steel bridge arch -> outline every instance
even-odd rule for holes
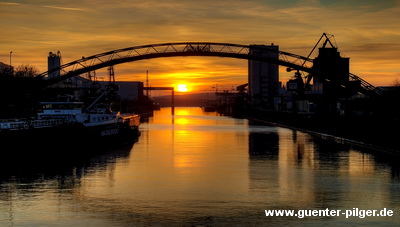
[[[295,70],[299,70],[314,75],[323,76],[323,73],[317,71],[312,68],[313,59],[299,55],[287,52],[275,50],[261,45],[245,45],[226,43],[200,42],[179,42],[175,43],[168,43],[144,45],[114,50],[82,58],[49,70],[38,75],[43,78],[54,72],[62,72],[61,77],[52,78],[47,80],[47,86],[53,85],[62,81],[88,72],[114,65],[141,60],[165,57],[194,56],[201,56],[224,57],[261,61],[284,66]],[[375,89],[375,87],[353,74],[349,74],[350,79],[359,81],[364,89],[370,91]]]

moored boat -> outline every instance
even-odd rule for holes
[[[120,112],[114,112],[108,109],[106,105],[102,104],[85,111],[83,102],[42,102],[42,111],[37,114],[37,118],[31,119],[14,119],[4,120],[0,122],[0,134],[3,139],[7,139],[24,140],[29,139],[32,141],[45,139],[52,143],[56,139],[65,139],[74,138],[74,140],[79,142],[96,139],[103,142],[106,139],[136,139],[140,134],[139,128],[140,122],[140,116],[136,114],[120,114]]]

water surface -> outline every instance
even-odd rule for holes
[[[200,108],[176,108],[173,118],[168,108],[157,112],[146,122],[141,125],[142,135],[136,143],[111,148],[69,153],[65,151],[45,157],[38,155],[18,155],[3,161],[0,178],[0,226],[275,226],[290,225],[303,226],[342,225],[400,226],[400,192],[399,163],[394,159],[387,159],[370,152],[323,140],[302,132],[273,126],[261,125],[245,120],[219,116],[215,113],[203,113]],[[327,209],[391,209],[395,214],[391,217],[314,217],[265,217],[265,209]],[[8,152],[16,152],[9,148]]]

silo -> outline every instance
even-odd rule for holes
[[[266,62],[262,62],[253,60],[249,60],[248,65],[249,94],[251,98],[251,103],[258,106],[269,107],[273,106],[274,97],[278,96],[279,90],[279,69],[278,65]],[[269,46],[265,45],[250,45],[250,54],[271,58],[278,60],[279,58],[279,47],[273,44]]]
[[[55,53],[49,52],[48,61],[48,71],[49,71],[60,66],[61,64],[61,54],[59,50],[56,55]],[[55,78],[60,76],[60,70],[56,70],[48,74],[48,78],[50,79]]]

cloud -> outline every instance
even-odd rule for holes
[[[29,4],[24,3],[8,2],[0,2],[0,5],[17,6],[37,7],[41,7],[55,9],[59,10],[76,11],[88,11],[88,9],[72,7],[65,7],[61,6],[47,5]]]
[[[46,5],[42,7],[44,7],[49,8],[62,10],[75,11],[88,11],[87,9],[77,8],[64,7],[56,6],[50,6]]]
[[[8,5],[13,6],[22,5],[20,3],[10,2],[0,2],[0,5]]]

